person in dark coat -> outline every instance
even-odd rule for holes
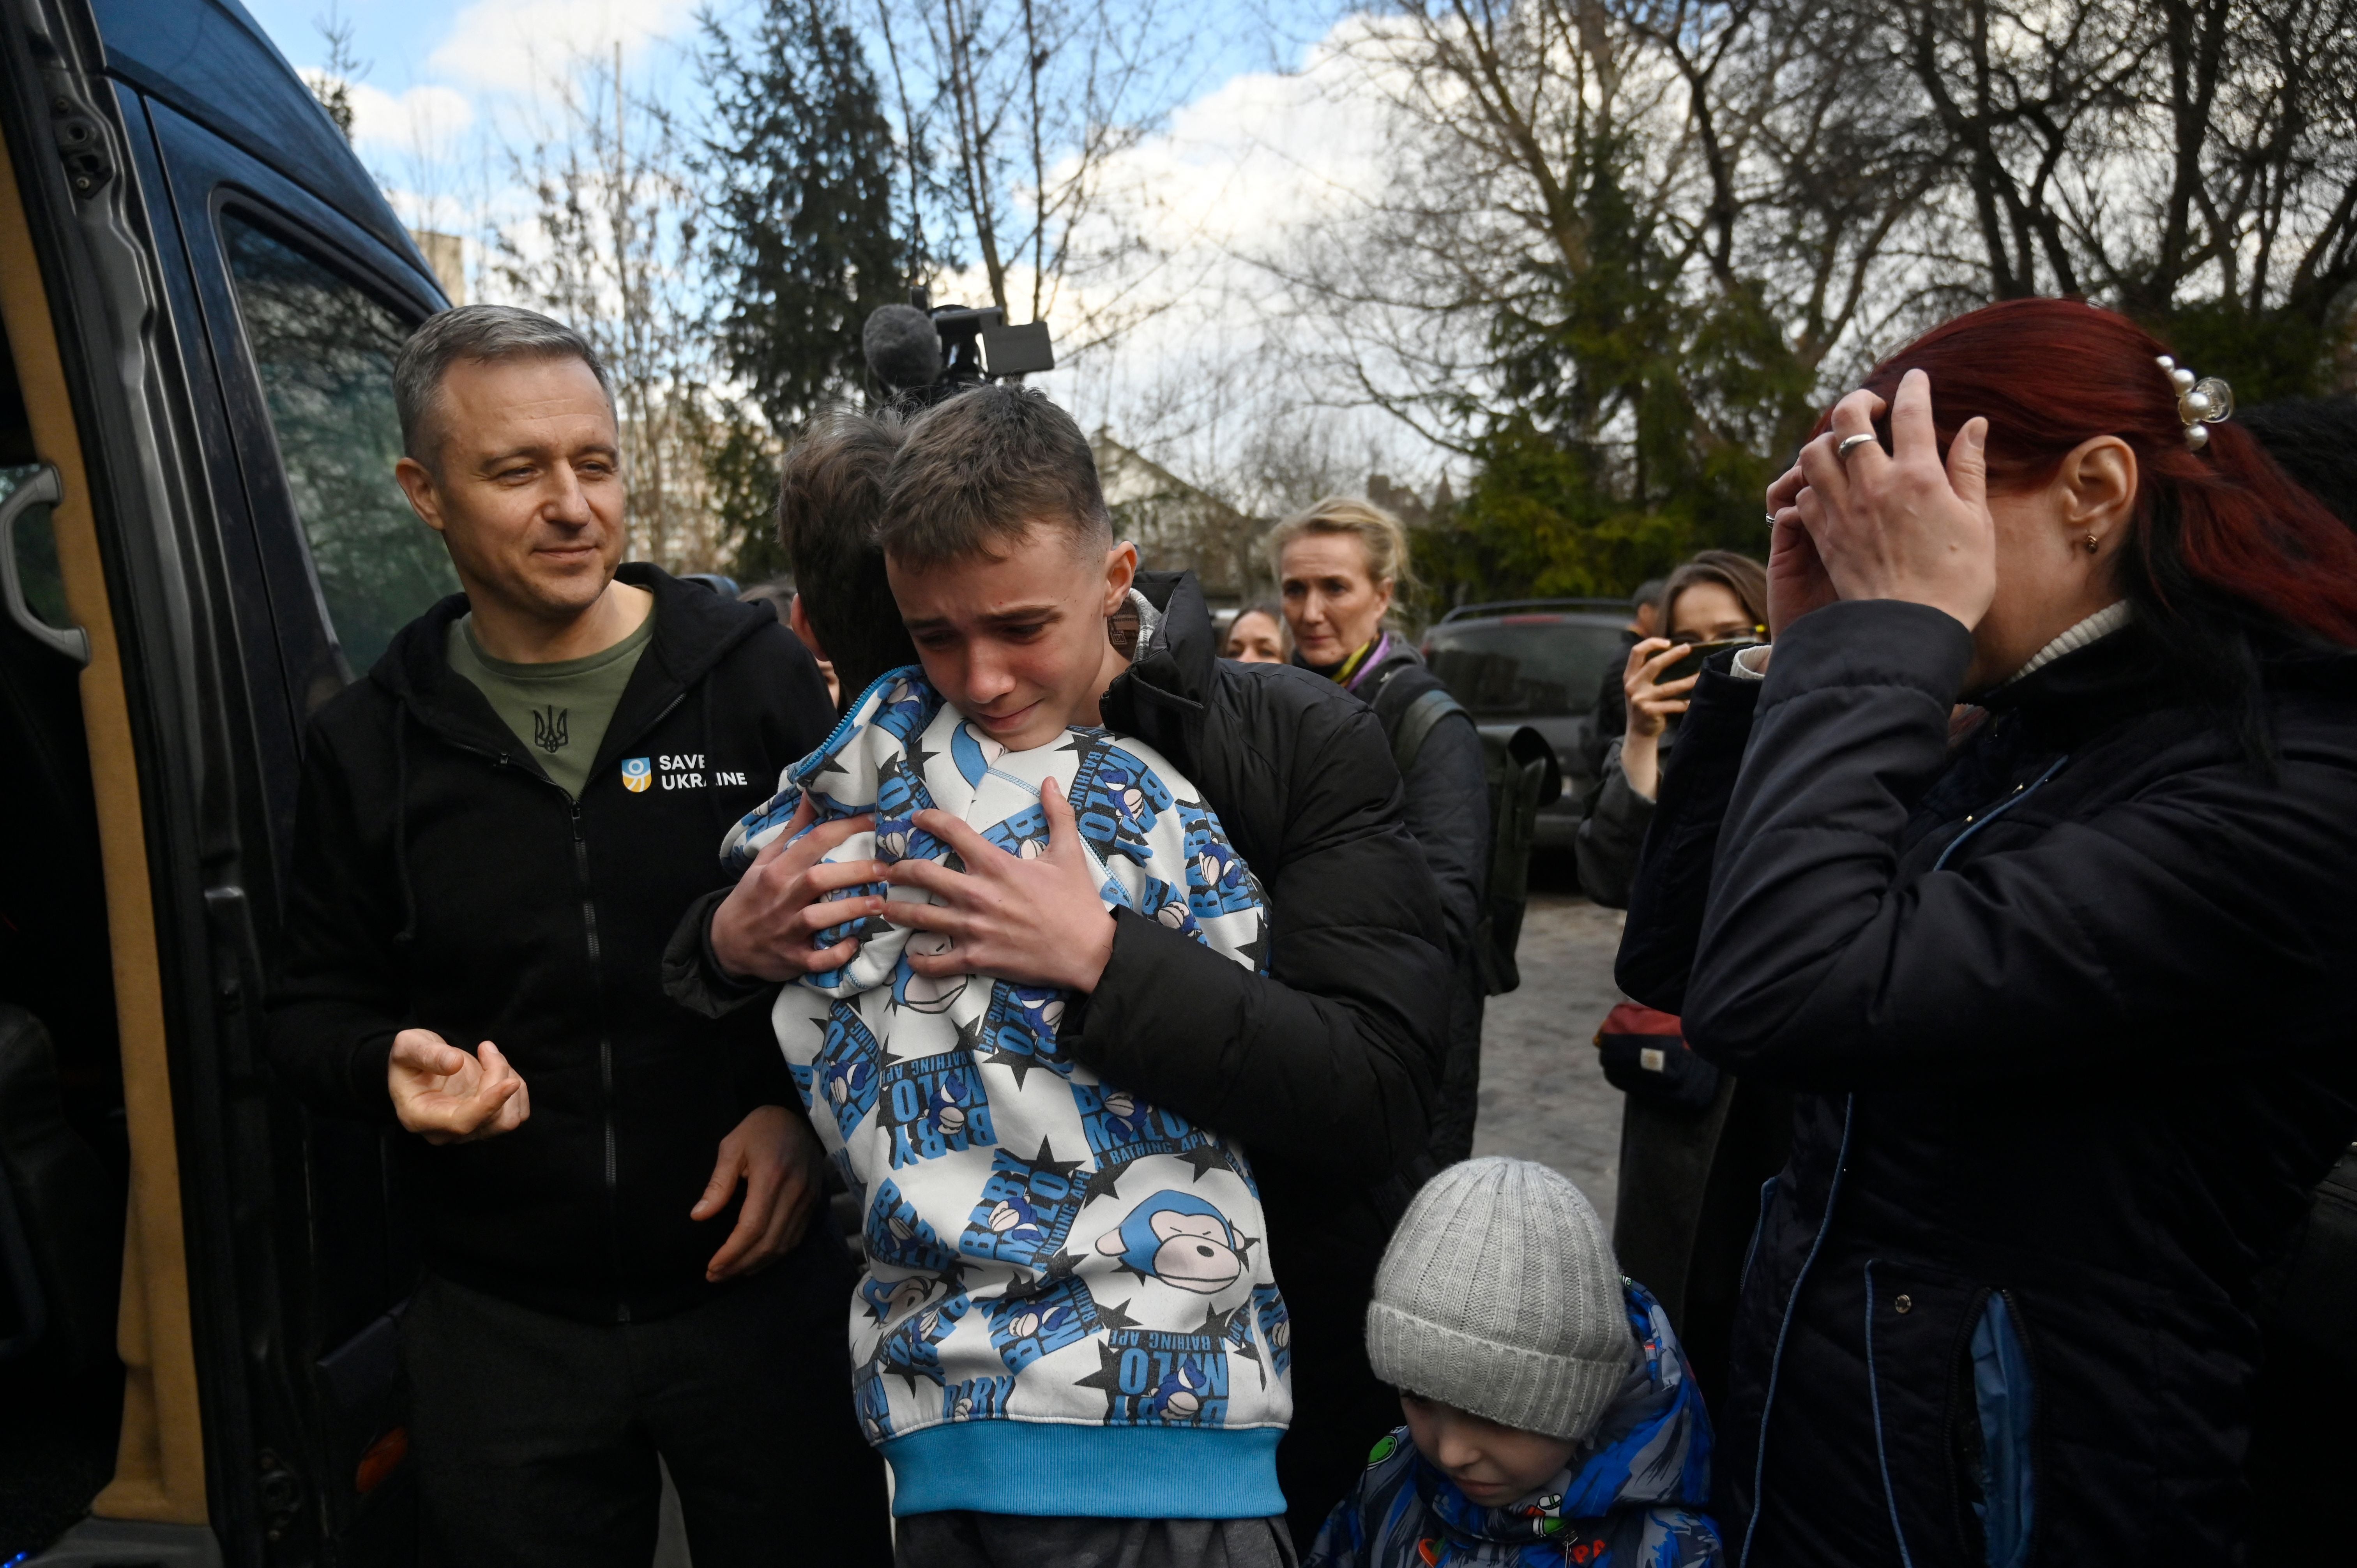
[[[1880,364],[1770,490],[1772,648],[1724,654],[1698,686],[1640,872],[1618,978],[1641,1001],[1681,1013],[1694,1048],[1727,1069],[1800,1090],[1792,1158],[1765,1195],[1723,1401],[1720,1513],[1738,1564],[2218,1563],[2243,1559],[2257,1273],[2287,1243],[2316,1184],[2357,1132],[2357,1074],[2345,995],[2357,901],[2357,541],[2222,415],[2225,389],[2180,375],[2155,338],[2126,319],[2074,302],[2022,300],[1963,316]]]
[[[1442,1068],[1448,972],[1434,881],[1405,826],[1399,777],[1372,712],[1298,669],[1221,660],[1207,607],[1192,574],[1140,572],[1130,602],[1139,614],[1134,658],[1099,699],[1106,727],[1146,741],[1195,782],[1265,890],[1273,914],[1267,974],[1254,974],[1156,922],[1118,915],[1111,954],[1096,984],[1066,1008],[1059,1042],[1102,1077],[1239,1140],[1250,1152],[1289,1310],[1295,1418],[1277,1452],[1290,1528],[1303,1547],[1360,1473],[1369,1448],[1396,1423],[1396,1400],[1369,1368],[1362,1327],[1377,1262],[1409,1197],[1429,1173],[1430,1107]],[[664,985],[678,1003],[718,1015],[774,995],[775,982],[848,955],[810,946],[841,914],[817,896],[873,875],[787,853],[688,910],[667,951]],[[1024,906],[996,917],[1006,945],[1049,940]]]
[[[402,628],[371,671],[322,704],[307,727],[283,950],[269,1001],[269,1055],[281,1082],[325,1116],[317,1137],[392,1137],[425,1271],[399,1322],[408,1437],[433,1559],[575,1568],[646,1564],[655,1549],[667,1466],[695,1561],[712,1568],[777,1562],[783,1539],[832,1563],[889,1561],[884,1470],[858,1437],[841,1322],[855,1274],[818,1201],[821,1150],[762,1018],[697,1019],[671,1005],[659,984],[660,956],[680,912],[721,881],[711,836],[763,797],[769,776],[823,739],[832,714],[812,658],[766,607],[740,604],[622,556],[624,485],[608,373],[580,335],[529,310],[475,305],[434,316],[407,342],[394,369],[405,455],[393,476],[447,545],[463,588]]]
[[[1663,681],[1665,672],[1702,644],[1760,638],[1766,633],[1766,577],[1760,562],[1733,552],[1710,549],[1679,565],[1660,595],[1662,635],[1648,635],[1632,643],[1620,673],[1621,727],[1607,746],[1597,783],[1587,800],[1574,844],[1580,887],[1592,900],[1609,908],[1623,908],[1681,714],[1696,677]]]
[[[1637,1076],[1624,1101],[1613,1237],[1623,1269],[1649,1284],[1679,1333],[1706,1394],[1722,1392],[1740,1273],[1757,1214],[1759,1187],[1781,1165],[1789,1151],[1790,1092],[1721,1073],[1708,1103],[1695,1109],[1659,1074]],[[1625,734],[1612,743],[1575,843],[1581,889],[1598,904],[1624,908],[1681,716],[1696,677],[1662,682],[1663,671],[1698,645],[1758,637],[1766,631],[1767,581],[1760,563],[1729,551],[1700,552],[1673,573],[1662,593],[1663,635],[1637,641],[1624,664]]]
[[[2238,413],[2236,418],[2255,435],[2278,467],[2347,525],[2357,526],[2357,397],[2347,396],[2279,399]]]
[[[1439,886],[1451,973],[1447,1062],[1435,1111],[1431,1153],[1437,1168],[1470,1155],[1478,1108],[1481,1024],[1486,991],[1479,946],[1488,886],[1491,826],[1486,767],[1480,733],[1405,636],[1385,625],[1394,599],[1413,583],[1405,531],[1395,517],[1361,499],[1339,497],[1323,499],[1273,529],[1266,546],[1296,648],[1293,663],[1339,685],[1374,708],[1406,786],[1406,823]],[[1412,718],[1422,703],[1435,703],[1438,717]]]
[[[2261,1290],[2262,1370],[2255,1394],[2252,1441],[2245,1468],[2252,1488],[2252,1562],[2326,1562],[2346,1554],[2346,1530],[2335,1511],[2311,1506],[2357,1472],[2357,1427],[2348,1416],[2357,1406],[2357,1148],[2351,1149],[2320,1184],[2291,1249],[2264,1275]],[[2357,397],[2276,401],[2234,414],[2281,468],[2344,522],[2357,525]]]

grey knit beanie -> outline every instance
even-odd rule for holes
[[[1576,1442],[1587,1439],[1634,1364],[1637,1348],[1626,1315],[1620,1276],[1605,1228],[1590,1203],[1568,1179],[1535,1162],[1492,1156],[1462,1162],[1437,1175],[1412,1200],[1382,1259],[1367,1318],[1367,1346],[1375,1375],[1394,1386],[1516,1429]]]

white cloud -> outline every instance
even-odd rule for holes
[[[694,0],[472,0],[454,19],[448,33],[429,57],[429,64],[437,73],[494,88],[525,89],[534,78],[565,69],[582,54],[608,52],[618,43],[631,53],[649,41],[667,38],[682,30],[693,14]]]
[[[1110,264],[1076,270],[1048,313],[1065,366],[1042,384],[1092,426],[1102,422],[1178,470],[1205,480],[1233,470],[1243,451],[1281,425],[1301,431],[1341,462],[1432,482],[1446,456],[1394,418],[1362,406],[1361,390],[1335,375],[1320,317],[1283,276],[1281,264],[1347,234],[1394,177],[1394,117],[1368,73],[1383,68],[1365,46],[1380,23],[1352,16],[1309,51],[1297,72],[1236,75],[1174,113],[1166,129],[1118,153],[1102,170],[1100,217],[1084,230],[1077,252],[1130,241]],[[1092,324],[1126,317],[1131,323],[1105,347],[1085,348]],[[982,296],[980,276],[968,274],[935,297]]]
[[[440,147],[472,124],[476,111],[468,96],[440,84],[417,86],[395,95],[362,82],[350,85],[349,91],[353,113],[352,141],[366,154],[395,149],[404,153]]]
[[[1380,103],[1354,90],[1356,68],[1322,47],[1297,76],[1254,73],[1237,76],[1176,113],[1167,133],[1146,139],[1119,156],[1107,184],[1152,240],[1173,248],[1250,249],[1275,231],[1316,220],[1340,201],[1373,193],[1381,182],[1387,122]]]

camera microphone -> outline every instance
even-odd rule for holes
[[[1054,370],[1053,346],[1045,322],[1007,326],[1001,306],[931,308],[929,290],[911,289],[912,304],[882,306],[870,314],[862,328],[862,347],[866,364],[890,403],[904,409],[926,407],[988,381]]]
[[[887,305],[870,313],[863,328],[862,347],[868,368],[879,382],[895,394],[922,392],[939,379],[944,368],[943,340],[930,314],[911,305]]]

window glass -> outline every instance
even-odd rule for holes
[[[1583,714],[1591,711],[1606,669],[1624,661],[1626,646],[1618,628],[1610,624],[1587,624],[1543,617],[1516,618],[1504,620],[1436,627],[1427,637],[1426,650],[1431,667],[1458,700],[1478,716],[1548,716]]]
[[[391,379],[393,360],[410,328],[393,314],[297,249],[231,216],[223,221],[224,239],[251,352],[264,391],[293,502],[307,539],[330,626],[352,672],[372,666],[396,630],[458,585],[439,537],[417,519],[393,478],[402,446]]]

